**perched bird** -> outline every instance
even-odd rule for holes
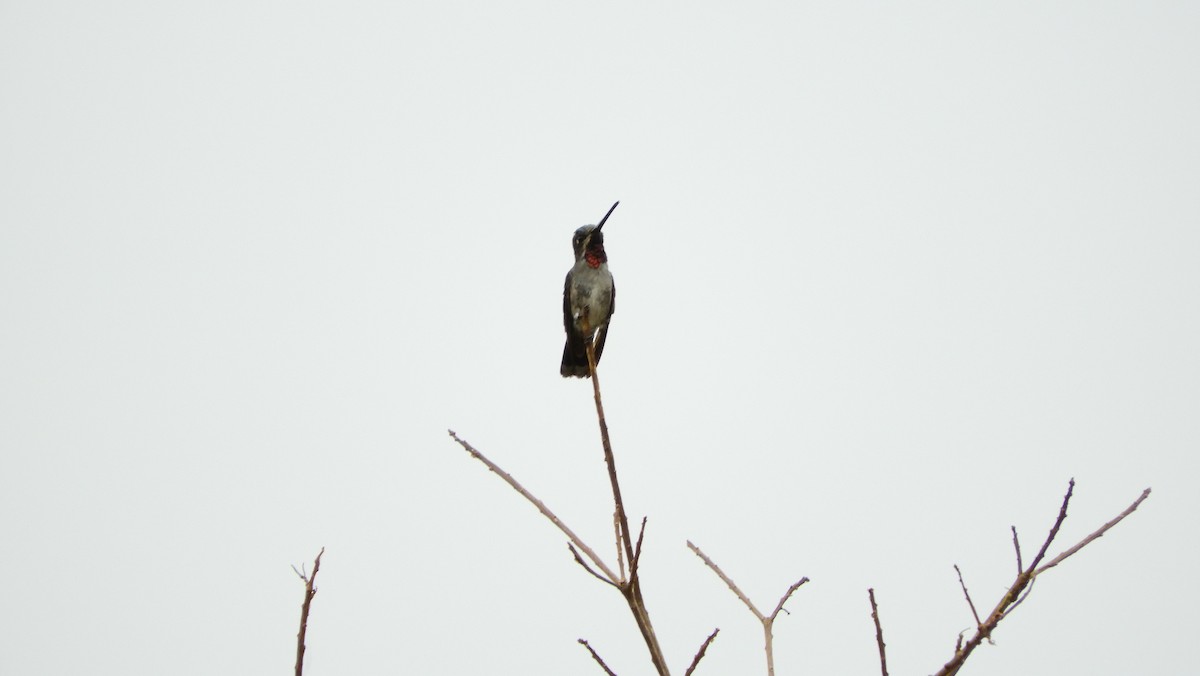
[[[575,231],[572,242],[576,261],[566,277],[563,298],[563,310],[566,339],[560,370],[562,377],[590,377],[586,348],[589,342],[594,342],[594,357],[598,364],[604,348],[608,325],[615,306],[615,285],[608,267],[601,229],[619,202],[615,202],[597,225],[585,225]]]

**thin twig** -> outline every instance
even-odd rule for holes
[[[1020,545],[1017,532],[1015,526],[1011,526],[1013,538],[1013,542],[1016,554],[1018,575],[1023,572],[1024,569],[1022,561],[1022,557]]]
[[[1072,496],[1075,483],[1073,478],[1070,479],[1068,489],[1064,497],[1059,514],[1050,532],[1030,566],[1029,571],[1036,569],[1041,561],[1044,557],[1049,547],[1055,538],[1067,514],[1067,509]]]
[[[295,676],[302,676],[304,659],[306,648],[305,642],[307,629],[307,622],[309,617],[312,601],[317,591],[315,583],[320,566],[321,558],[324,552],[323,546],[314,561],[314,566],[312,574],[308,575],[300,571],[296,571],[305,584],[305,593],[300,620],[300,626],[297,638],[297,651],[295,667]],[[297,570],[293,564],[293,570]]]
[[[619,511],[614,509],[613,516],[614,544],[615,543],[618,566],[618,571],[620,575],[620,581],[624,582],[627,578],[624,551],[622,545],[622,535]]]
[[[596,370],[594,351],[594,344],[589,340],[586,346],[586,351],[589,363],[589,368],[593,389],[606,465],[608,469],[620,532],[620,541],[623,546],[627,562],[633,559],[633,549],[626,514],[618,480],[614,455],[612,451]]]
[[[587,545],[540,500],[523,487],[517,480],[485,456],[468,442],[462,439],[452,430],[448,430],[448,434],[473,457],[484,464],[530,502],[548,519],[565,534],[576,547],[587,555],[594,565],[608,577],[610,581],[615,582],[618,578],[595,553],[591,548]]]
[[[715,628],[713,632],[707,637],[695,655],[691,663],[685,672],[685,676],[691,676],[701,660],[704,657],[709,646],[716,637],[720,630],[719,628]]]
[[[615,672],[612,671],[604,661],[585,639],[579,638],[578,642],[588,650],[593,658],[609,676],[616,676]]]
[[[977,628],[983,624],[979,617],[978,613],[974,604],[965,585],[961,571],[956,563],[954,567],[957,574],[963,593],[975,619]]]
[[[1148,498],[1151,492],[1151,488],[1146,488],[1143,492],[1129,507],[1116,517],[1072,547],[1060,554],[1048,563],[1033,571],[1033,575],[1038,575],[1056,566],[1088,544],[1102,536],[1111,528],[1135,511],[1144,500]]]
[[[869,588],[868,593],[872,611],[871,614],[874,624],[876,632],[876,638],[880,659],[882,676],[889,676],[886,663],[885,643],[883,637],[876,601],[873,588]]]
[[[619,589],[619,585],[600,574],[594,570],[582,559],[572,543],[568,542],[568,547],[572,554],[576,562],[592,575],[603,582],[609,585]]]
[[[770,616],[772,620],[783,610],[783,606],[793,593],[801,586],[809,581],[809,578],[804,577],[790,586],[780,599],[776,607]]]
[[[638,537],[634,551],[634,555],[630,567],[630,573],[631,579],[637,577],[638,571],[638,565],[642,549],[643,538],[645,533],[645,529],[647,521],[647,517],[643,517],[640,528]]]
[[[767,618],[740,589],[733,580],[728,577],[721,568],[698,547],[688,540],[687,545],[712,571],[718,575],[735,594],[750,610],[761,622],[767,619]]]

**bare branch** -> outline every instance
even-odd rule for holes
[[[616,676],[615,672],[612,671],[604,661],[585,639],[579,638],[578,642],[588,650],[593,658],[604,670],[608,676]]]
[[[767,619],[767,618],[726,574],[722,569],[697,546],[690,541],[687,541],[687,546],[711,569],[716,573],[761,622]]]
[[[295,667],[295,676],[302,676],[304,657],[306,650],[305,642],[307,629],[307,622],[309,617],[312,601],[316,593],[315,581],[320,567],[321,558],[324,552],[324,546],[315,558],[313,573],[309,576],[300,571],[296,571],[305,584],[305,594],[301,613],[300,626],[297,638],[297,653]],[[293,570],[297,570],[293,564]]]
[[[484,464],[530,502],[548,519],[566,535],[573,544],[586,554],[593,564],[611,580],[617,580],[617,577],[595,553],[591,548],[587,545],[540,500],[523,487],[518,481],[476,449],[469,443],[461,438],[452,430],[448,430],[448,434],[473,457]]]
[[[954,568],[958,576],[959,582],[967,602],[972,612],[977,627],[981,626],[982,622],[965,585],[961,571],[955,563]]]
[[[1088,544],[1102,536],[1111,528],[1135,511],[1144,500],[1148,498],[1151,492],[1151,488],[1146,488],[1143,492],[1126,510],[1072,547],[1060,554],[1048,563],[1035,570],[1033,574],[1038,575],[1047,570],[1054,567],[1077,552]]]
[[[882,676],[889,676],[886,663],[885,643],[883,637],[876,601],[873,588],[868,589],[869,598],[872,610],[871,614],[874,624],[876,632],[876,638],[880,659]]]
[[[715,628],[713,632],[707,637],[695,655],[691,663],[685,672],[685,676],[691,676],[701,660],[704,657],[709,646],[716,637],[720,630],[719,628]]]
[[[1036,583],[1036,577],[1030,579],[1029,583],[1019,598],[1002,613],[1000,620],[1002,620],[1010,614],[1026,600],[1033,590]],[[988,640],[990,644],[995,644],[990,637]]]
[[[783,610],[784,605],[793,593],[801,586],[809,581],[809,578],[804,577],[790,586],[780,599],[775,609],[770,616],[770,619],[775,619],[779,612]]]

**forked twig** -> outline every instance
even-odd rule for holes
[[[1120,514],[1067,550],[1061,553],[1049,562],[1032,572],[1034,576],[1038,575],[1058,565],[1068,558],[1093,541],[1103,536],[1106,532],[1135,511],[1142,502],[1149,497],[1152,489],[1146,488],[1140,496],[1125,510]]]
[[[669,671],[646,609],[640,586],[639,565],[646,520],[643,520],[636,547],[631,537],[616,472],[615,462],[607,429],[595,366],[595,355],[593,343],[588,340],[586,348],[603,448],[614,499],[615,512],[614,519],[620,575],[614,573],[592,549],[568,527],[540,500],[522,486],[518,481],[450,429],[447,434],[473,457],[477,459],[524,497],[568,537],[570,550],[576,562],[590,574],[616,588],[626,600],[650,652],[652,660],[660,676],[669,676]],[[586,641],[581,639],[580,643],[587,647],[599,664],[612,673]],[[626,564],[629,570],[626,578]]]
[[[1057,535],[1062,524],[1065,520],[1075,484],[1071,479],[1058,515],[1050,531],[1033,561],[1026,567],[1019,569],[1017,577],[985,621],[979,623],[973,636],[964,643],[961,634],[953,657],[934,676],[952,676],[958,673],[968,657],[985,639],[989,639],[999,622],[1008,616],[1010,612],[1027,598],[1038,575],[1056,566],[1105,533],[1114,526],[1135,511],[1142,502],[1150,496],[1151,489],[1147,487],[1133,503],[1120,514],[1044,565],[1038,567]],[[1013,527],[1014,544],[1020,563],[1020,547]]]
[[[1036,584],[1036,577],[1030,579],[1029,583],[1019,598],[1006,609],[1003,612],[1000,618],[1001,620],[1008,616],[1011,613],[1024,602],[1032,592]],[[988,640],[989,644],[994,644],[994,642],[989,635]]]
[[[614,583],[618,578],[586,543],[585,543],[540,500],[527,490],[513,477],[485,456],[468,442],[461,438],[452,430],[447,430],[450,437],[466,450],[470,455],[484,464],[530,502],[548,519],[565,534],[576,547],[587,555],[588,559]]]
[[[764,635],[764,647],[767,662],[768,676],[773,676],[774,672],[773,653],[773,623],[789,598],[799,587],[808,582],[810,578],[804,577],[789,587],[781,597],[773,612],[768,616],[763,614],[753,603],[711,558],[689,540],[686,545],[716,574],[720,577],[735,594],[750,610],[762,624]]]
[[[321,558],[324,552],[323,546],[314,561],[314,566],[311,575],[304,573],[303,568],[297,571],[293,564],[293,569],[305,584],[305,594],[301,612],[299,631],[297,637],[297,650],[295,668],[295,676],[302,676],[304,659],[306,648],[305,642],[307,629],[307,622],[309,617],[312,601],[316,593],[315,581],[320,567]]]
[[[603,582],[619,589],[619,585],[593,570],[580,556],[573,543],[568,542],[568,547],[577,563],[584,568],[587,572]]]

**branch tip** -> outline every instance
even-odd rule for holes
[[[578,643],[584,646],[588,650],[592,657],[603,670],[610,676],[616,676],[615,672],[613,672],[595,650],[590,645],[587,640],[581,638],[578,639]]]
[[[873,588],[869,588],[868,592],[871,609],[871,615],[875,628],[877,645],[879,653],[882,676],[888,676],[886,661],[885,643],[883,637],[880,619],[878,613],[878,608],[875,597]]]
[[[716,637],[720,630],[719,628],[715,628],[713,632],[707,637],[693,658],[691,663],[685,672],[685,676],[691,676],[701,660],[704,657],[709,646]]]

